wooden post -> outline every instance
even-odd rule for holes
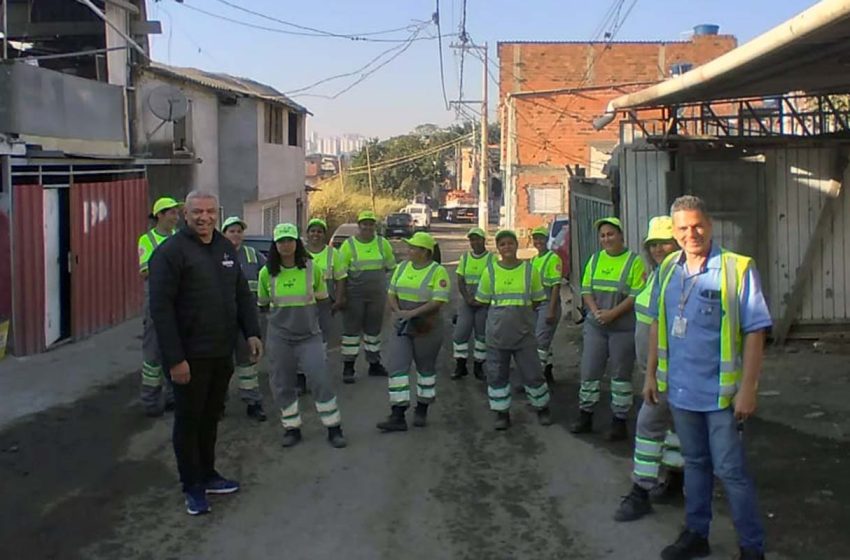
[[[844,195],[843,182],[843,177],[848,165],[847,155],[840,152],[837,156],[835,169],[827,194],[827,198],[820,212],[816,226],[813,232],[800,265],[797,269],[796,276],[783,315],[773,332],[775,345],[783,345],[795,320],[803,299],[805,286],[811,275],[816,253],[832,223],[832,219],[835,209],[840,207]]]

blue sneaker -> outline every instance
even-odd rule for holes
[[[237,492],[240,488],[240,485],[237,481],[229,480],[218,475],[206,481],[205,488],[206,494],[229,494]]]
[[[199,486],[188,489],[185,493],[186,513],[194,516],[208,513],[211,509],[206,497],[203,486]]]

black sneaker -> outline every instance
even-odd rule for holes
[[[509,412],[496,412],[496,420],[494,424],[495,430],[499,431],[503,431],[508,429],[511,425],[511,421]]]
[[[260,402],[248,404],[246,408],[246,415],[250,418],[255,420],[258,422],[264,422],[267,420],[267,416]]]
[[[676,541],[662,550],[661,556],[662,560],[690,560],[696,558],[703,558],[711,555],[711,550],[707,539],[692,531],[685,529],[680,534]]]
[[[738,560],[765,560],[765,556],[763,552],[753,549],[741,547],[739,551]]]
[[[612,421],[610,429],[606,435],[606,439],[609,441],[620,441],[628,439],[628,433],[625,419],[615,418]]]
[[[486,380],[486,375],[483,366],[484,362],[480,361],[475,361],[473,365],[473,374],[476,379],[481,380]]]
[[[575,434],[590,433],[593,431],[593,413],[581,410],[579,419],[570,426],[570,432]]]
[[[462,378],[468,375],[467,362],[466,358],[457,358],[455,371],[452,374],[450,378],[456,380]]]
[[[355,383],[356,377],[355,371],[354,362],[344,362],[343,374],[343,382],[346,384],[351,384]]]
[[[282,446],[286,448],[292,447],[298,444],[302,439],[301,430],[297,428],[286,430],[282,440]]]
[[[623,522],[635,521],[652,512],[652,508],[649,497],[648,491],[638,486],[634,485],[630,493],[624,496],[614,516],[614,521]]]
[[[335,448],[344,448],[347,446],[347,442],[343,434],[340,426],[328,427],[328,440],[331,446]]]
[[[373,362],[375,363],[370,363],[368,373],[369,376],[382,377],[387,377],[388,373],[384,367],[380,362]]]
[[[207,500],[205,487],[202,485],[195,485],[188,489],[184,493],[185,498],[186,512],[190,515],[195,516],[209,513],[211,509]]]

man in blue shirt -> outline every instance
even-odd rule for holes
[[[649,335],[649,355],[644,397],[649,402],[657,402],[658,392],[666,390],[685,462],[686,527],[675,543],[665,548],[660,556],[665,560],[686,560],[710,555],[708,542],[714,474],[723,482],[739,539],[741,560],[764,559],[764,531],[758,508],[754,483],[747,469],[740,425],[755,412],[758,381],[762,364],[766,331],[772,324],[754,263],[750,258],[726,251],[711,241],[712,225],[703,200],[692,196],[682,196],[671,207],[675,238],[683,251],[671,254],[661,266],[653,290],[650,314],[654,319]]]

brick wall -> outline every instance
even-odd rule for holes
[[[529,213],[529,189],[560,185],[566,181],[566,171],[556,171],[567,165],[589,167],[591,146],[608,146],[619,140],[619,127],[614,123],[601,131],[594,131],[591,121],[603,113],[610,100],[623,94],[640,90],[669,76],[671,65],[686,62],[699,66],[737,47],[737,41],[732,35],[698,36],[687,42],[591,43],[498,43],[500,100],[503,106],[508,93],[571,88],[581,88],[578,92],[546,93],[515,97],[516,117],[516,191],[517,197],[516,226],[521,229],[535,227],[551,220],[551,215]],[[507,132],[506,117],[508,111],[503,111],[502,132],[505,139]]]

